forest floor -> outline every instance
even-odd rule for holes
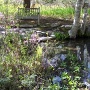
[[[72,20],[70,19],[62,19],[51,17],[46,17],[42,16],[40,20],[41,25],[42,24],[51,23],[55,23],[59,22],[61,25],[65,24],[63,25],[72,24]]]
[[[52,30],[54,28],[61,27],[59,26],[66,25],[72,25],[73,21],[72,23],[73,20],[69,20],[68,18],[68,20],[56,18],[50,17],[41,17],[40,21],[40,25],[42,28],[42,30],[50,30],[51,29]]]
[[[52,17],[48,17],[42,16],[40,18],[40,23],[39,27],[38,27],[34,24],[38,24],[34,22],[36,21],[32,20],[33,21],[29,20],[24,20],[19,23],[23,26],[24,24],[27,25],[31,25],[31,27],[35,27],[34,26],[37,28],[39,28],[43,31],[48,31],[49,30],[50,31],[56,28],[59,28],[63,25],[72,25],[73,21],[72,23],[73,20],[69,19],[61,19]]]

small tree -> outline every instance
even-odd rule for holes
[[[89,3],[88,5],[88,0],[77,0],[75,8],[75,16],[73,21],[73,25],[70,31],[69,30],[69,34],[70,38],[76,38],[77,33],[80,25],[80,16],[81,8],[85,9],[84,10],[83,18],[81,26],[81,34],[84,35],[85,33],[86,26],[87,22],[87,15],[88,7]]]
[[[80,23],[80,16],[81,8],[83,0],[77,0],[75,7],[75,16],[73,21],[73,25],[70,31],[69,30],[69,34],[70,38],[76,38],[76,36],[78,29],[80,25],[79,21]]]
[[[84,11],[83,18],[81,26],[81,32],[83,36],[85,34],[85,32],[87,21],[88,9],[88,0],[85,0],[84,2],[84,6],[83,7]]]

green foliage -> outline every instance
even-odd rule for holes
[[[33,74],[29,76],[27,75],[25,75],[23,81],[22,79],[21,83],[24,87],[28,87],[30,90],[34,87],[36,83],[35,79],[36,75]]]
[[[57,32],[55,34],[56,39],[59,40],[63,40],[69,37],[68,35],[63,33]]]
[[[42,6],[41,10],[41,14],[44,15],[54,17],[67,18],[71,18],[72,19],[74,15],[74,9],[70,7],[64,8],[63,8],[59,6],[54,6],[50,7],[50,6],[45,7],[47,6]]]
[[[56,84],[52,85],[49,85],[47,88],[42,86],[40,89],[41,90],[60,90],[60,86]]]
[[[41,45],[38,45],[36,50],[36,54],[37,56],[36,57],[40,58],[42,55],[42,47],[39,46]]]
[[[3,44],[0,49],[0,53],[2,52],[0,59],[0,89],[7,90],[8,87],[9,89],[10,90],[19,90],[23,88],[25,89],[32,90],[38,87],[39,83],[41,83],[40,86],[40,90],[44,90],[42,89],[49,90],[76,90],[78,89],[78,85],[81,85],[80,80],[82,76],[82,74],[81,72],[83,68],[83,66],[82,62],[78,61],[75,55],[70,52],[68,52],[67,58],[63,61],[58,62],[58,68],[62,68],[63,70],[59,71],[61,72],[60,79],[61,77],[61,86],[57,85],[58,84],[54,84],[52,85],[51,83],[53,76],[57,70],[53,67],[52,66],[48,66],[45,68],[42,64],[42,59],[43,49],[39,44],[34,46],[33,44],[29,43],[26,45],[23,43],[24,41],[23,37],[17,33],[8,33],[3,40],[4,40]],[[33,50],[34,51],[29,53],[27,52],[31,50],[31,51]],[[30,38],[28,37],[27,37],[28,39]],[[48,48],[48,43],[47,46]],[[29,34],[28,36],[30,36]],[[48,51],[47,53],[49,53]]]
[[[78,86],[81,85],[80,78],[81,80],[82,74],[79,72],[83,71],[81,70],[85,68],[83,68],[83,63],[77,60],[76,56],[73,54],[70,53],[72,52],[68,52],[67,58],[64,62],[63,60],[64,64],[62,63],[61,63],[58,65],[66,70],[65,72],[64,69],[61,75],[63,86],[62,85],[62,90],[70,90],[68,89],[73,90],[78,90]]]
[[[10,84],[10,78],[0,78],[0,86],[4,86],[8,84]]]

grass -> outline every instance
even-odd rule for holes
[[[63,8],[59,6],[54,7],[56,6],[52,7],[53,6],[49,7],[51,6],[46,7],[48,6],[44,6],[42,7],[41,8],[41,15],[44,15],[53,17],[66,18],[73,18],[74,14],[74,9],[70,7],[64,8],[63,6]]]
[[[59,6],[55,5],[57,6],[47,6],[43,5],[41,6],[40,7],[41,11],[41,15],[46,16],[54,17],[65,18],[73,18],[74,14],[74,9],[70,7],[65,7],[67,8],[63,7],[63,8]],[[10,16],[14,15],[15,16],[18,12],[18,8],[16,7],[22,7],[22,5],[20,6],[15,6],[11,4],[6,5],[8,4],[1,4],[0,7],[0,12],[4,13],[6,16],[8,13],[8,16],[12,15]]]
[[[20,6],[15,6],[11,4],[0,4],[0,12],[2,12],[6,17],[8,14],[9,18],[10,16],[15,17],[16,14],[17,16],[18,11],[18,7],[22,7],[22,5]]]

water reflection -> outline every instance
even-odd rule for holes
[[[81,70],[81,73],[85,74],[83,75],[82,75],[81,79],[84,83],[85,85],[89,87],[90,83],[89,85],[90,81],[90,39],[77,39],[75,40],[68,40],[61,42],[63,41],[50,42],[46,43],[48,42],[45,43],[45,42],[40,43],[42,47],[43,51],[43,61],[42,59],[43,63],[42,61],[44,67],[47,68],[49,66],[53,66],[51,67],[57,68],[59,63],[58,64],[59,60],[64,65],[65,60],[67,59],[67,55],[69,51],[73,54],[76,54],[77,58],[77,59],[79,62],[79,63],[83,62],[85,68],[86,66],[86,69],[85,70]],[[62,74],[61,69],[63,69],[63,70],[67,69],[67,67],[64,69],[65,68],[60,68],[60,71],[59,68],[57,69],[58,71],[57,75],[56,72],[53,79],[53,83],[56,83],[61,82],[61,77],[59,77],[60,75],[61,72]],[[69,70],[68,70],[65,71],[70,72]],[[59,78],[59,82],[58,80]]]
[[[84,71],[84,77],[83,81],[86,86],[89,87],[90,87],[90,39],[82,39],[84,40],[80,39],[75,39],[77,40],[71,40],[63,42],[64,43],[60,42],[58,43],[62,44],[61,43],[63,44],[63,48],[66,49],[66,52],[71,51],[71,52],[76,54],[78,60],[82,60],[83,63],[84,61],[84,66],[86,67],[86,71]],[[59,46],[60,46],[60,45],[59,44]],[[63,53],[62,54],[63,56]],[[65,56],[64,55],[64,57],[65,57]]]
[[[48,64],[54,67],[57,67],[58,63],[57,64],[58,60],[61,60],[62,62],[67,58],[67,54],[69,51],[74,54],[76,54],[78,60],[82,61],[83,62],[85,67],[86,67],[86,70],[83,71],[84,74],[83,81],[85,85],[89,86],[90,80],[90,39],[77,39],[75,40],[68,40],[61,42],[63,41],[55,42],[50,42],[52,43],[48,46],[51,46],[47,48],[47,52],[49,52],[50,50],[51,53],[54,52],[53,56],[52,54],[51,57],[48,58],[48,56],[51,56],[49,55],[44,55],[47,56],[47,57],[44,57],[45,60],[47,60]],[[55,77],[55,81],[56,79],[58,77]]]

